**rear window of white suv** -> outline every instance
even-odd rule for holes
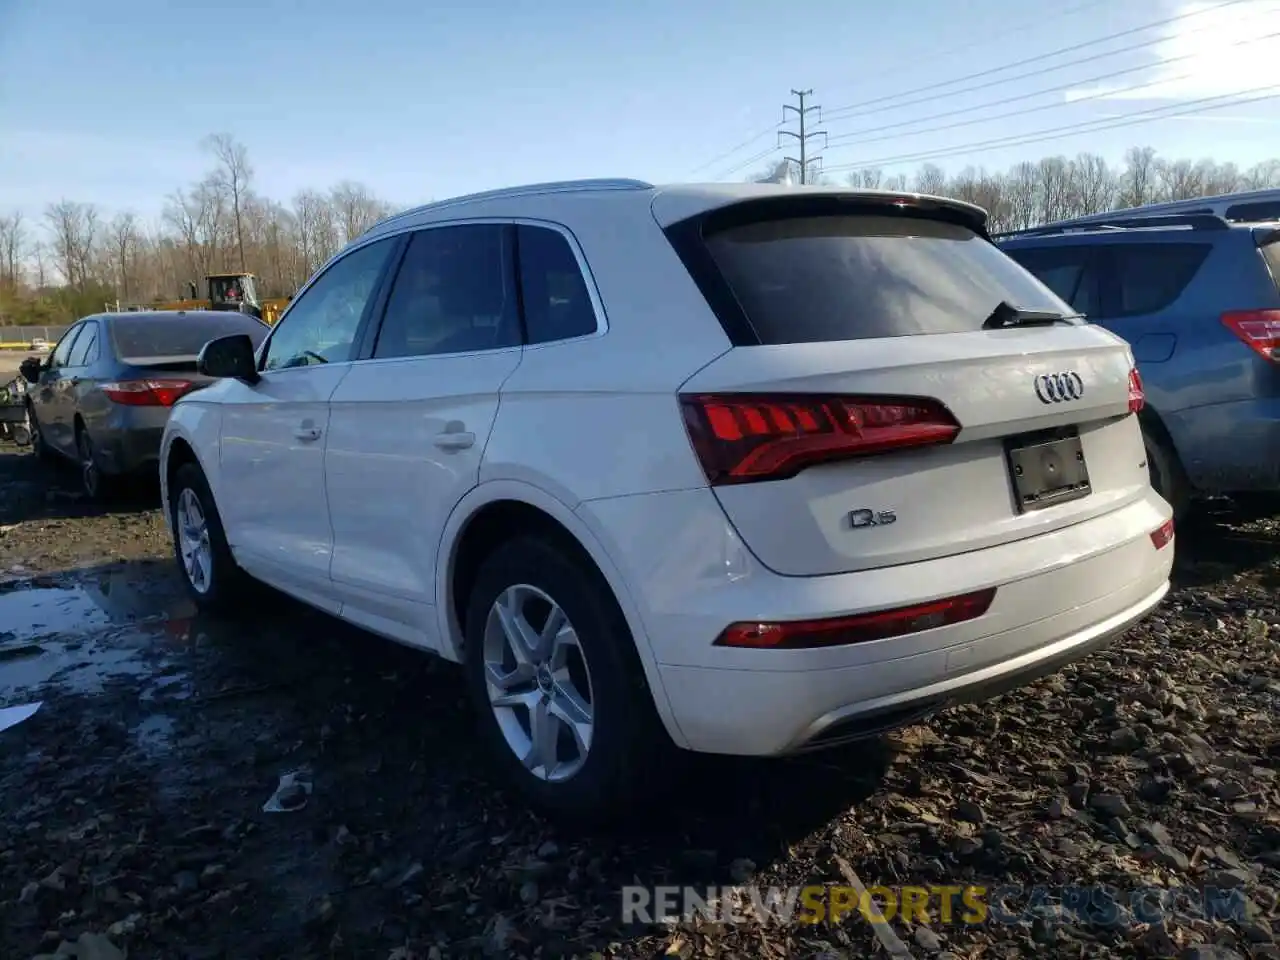
[[[770,219],[729,227],[706,236],[705,243],[718,269],[762,344],[787,344],[977,331],[1002,300],[1020,309],[1071,314],[1071,308],[984,237],[963,226],[945,221],[895,215],[855,214]]]

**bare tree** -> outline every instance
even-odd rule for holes
[[[249,162],[246,148],[229,134],[212,134],[206,141],[207,148],[213,153],[218,165],[212,176],[212,180],[227,192],[230,198],[240,271],[247,271],[243,223],[243,208],[249,190],[253,172]]]
[[[64,199],[48,207],[45,216],[52,235],[56,266],[68,285],[79,291],[83,289],[90,278],[92,258],[94,253],[98,227],[98,210],[91,204],[80,203]]]
[[[367,187],[362,184],[350,181],[342,181],[330,190],[330,200],[344,242],[349,242],[361,235],[390,212],[386,203],[374,197]]]
[[[0,218],[0,280],[12,287],[16,287],[19,280],[19,266],[26,255],[26,232],[24,218],[20,210]]]
[[[120,298],[128,303],[131,287],[131,268],[136,258],[140,238],[135,216],[132,212],[124,212],[115,217],[110,226],[112,269],[116,283],[116,288]]]
[[[1120,202],[1123,207],[1134,207],[1152,203],[1155,198],[1155,181],[1156,151],[1150,147],[1132,147],[1125,154],[1125,173],[1122,179]]]
[[[918,193],[935,195],[945,193],[947,186],[947,179],[944,169],[934,164],[925,164],[917,173],[913,183],[913,190]]]

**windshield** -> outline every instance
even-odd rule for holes
[[[731,228],[711,236],[707,243],[713,257],[763,344],[783,344],[977,331],[1002,300],[1020,309],[1067,314],[1074,312],[1064,302],[990,242],[967,228],[946,222],[890,215],[837,215],[767,221]]]
[[[117,317],[111,325],[111,333],[117,356],[126,362],[158,358],[195,357],[208,341],[223,336],[240,333],[248,334],[257,348],[270,330],[267,326],[247,315],[228,313],[216,316],[183,314],[163,315],[142,315]]]

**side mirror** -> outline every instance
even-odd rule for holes
[[[32,384],[38,383],[43,367],[43,362],[41,358],[37,357],[29,357],[21,362],[19,368],[19,372],[23,378]]]
[[[257,369],[253,340],[246,334],[237,334],[221,337],[207,342],[201,350],[197,359],[197,372],[203,375],[218,378],[234,378],[253,385],[261,379]]]

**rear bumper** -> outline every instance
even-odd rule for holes
[[[784,754],[872,735],[959,702],[982,699],[1055,670],[1108,642],[1157,605],[1167,590],[1174,544],[1156,550],[1149,535],[1170,517],[1170,507],[1153,492],[1109,514],[1046,534],[983,550],[906,565],[825,577],[784,577],[766,570],[743,546],[708,491],[683,491],[645,497],[583,503],[579,508],[626,574],[670,712],[666,724],[676,742],[698,752],[746,755]],[[777,651],[721,648],[713,640],[732,622],[822,618],[915,604],[995,586],[997,595],[987,613],[978,619],[890,639],[823,649]]]
[[[1167,578],[1136,601],[1099,620],[1093,620],[1121,600],[1117,597],[1106,597],[1068,616],[1051,618],[961,646],[863,667],[810,673],[718,672],[712,677],[704,668],[663,667],[663,682],[694,749],[709,752],[773,755],[819,749],[869,737],[916,722],[947,707],[988,699],[1043,677],[1106,646],[1160,603],[1169,588]],[[961,673],[954,663],[970,659],[991,660],[987,666]],[[1121,591],[1126,599],[1151,586],[1150,581]],[[1007,657],[990,655],[1009,649],[1025,651]],[[736,723],[727,730],[722,719],[736,714]],[[744,722],[742,704],[750,704],[751,717]],[[1081,620],[1094,622],[1072,630]]]
[[[1280,398],[1259,398],[1192,408],[1162,415],[1188,479],[1196,490],[1206,493],[1263,492],[1280,491]]]
[[[91,425],[91,432],[103,471],[114,475],[131,474],[157,468],[163,432],[170,408],[117,407],[104,419]]]

